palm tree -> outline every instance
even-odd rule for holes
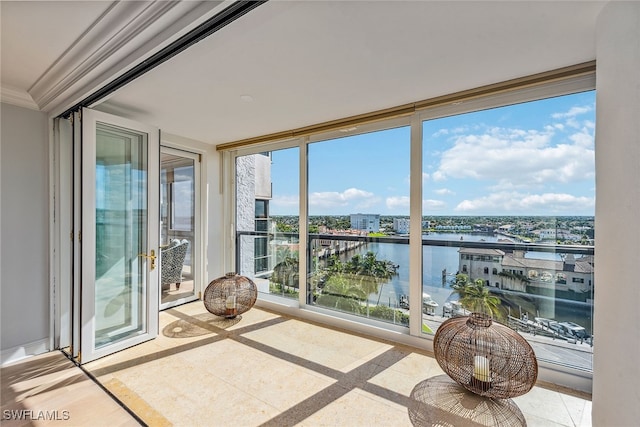
[[[502,318],[502,313],[500,307],[501,302],[499,298],[491,294],[488,287],[484,283],[483,279],[477,279],[471,282],[467,276],[463,274],[458,274],[453,285],[454,292],[460,296],[460,302],[464,308],[473,312],[479,312],[488,314],[495,318]]]
[[[281,285],[283,293],[286,287],[299,288],[298,259],[291,257],[287,257],[275,266],[270,280]]]
[[[327,280],[322,293],[315,301],[320,305],[331,307],[337,309],[358,313],[361,309],[360,301],[367,298],[367,296],[361,287],[354,278],[352,274],[344,273],[339,273],[330,276]]]
[[[347,265],[347,271],[355,275],[355,278],[363,291],[366,295],[375,294],[379,292],[378,286],[385,283],[391,279],[396,273],[393,263],[387,260],[378,260],[374,252],[368,251],[363,258],[359,255],[355,255]],[[368,316],[369,310],[369,301],[366,297],[366,310]]]

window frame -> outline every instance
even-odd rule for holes
[[[411,163],[410,167],[411,187],[410,231],[422,231],[422,182],[422,155],[423,145],[422,124],[426,121],[479,111],[595,90],[595,69],[567,77],[563,76],[514,88],[508,87],[466,98],[449,102],[435,102],[433,107],[426,102],[414,104],[413,112],[409,113],[405,111],[398,117],[382,120],[372,120],[366,117],[363,123],[346,124],[341,127],[327,125],[328,130],[307,133],[294,131],[256,138],[256,144],[241,141],[225,144],[217,148],[226,154],[230,173],[229,199],[232,214],[230,218],[232,229],[235,222],[235,158],[239,156],[296,147],[300,149],[300,167],[299,240],[300,248],[308,248],[307,149],[308,144],[349,136],[373,132],[401,126],[411,126]],[[273,307],[286,311],[293,308],[291,313],[329,324],[360,331],[365,330],[385,338],[420,346],[426,343],[429,351],[432,347],[432,336],[423,335],[418,324],[413,320],[420,317],[419,310],[410,310],[417,315],[411,318],[411,328],[398,331],[384,323],[385,331],[366,329],[367,325],[379,328],[376,322],[339,313],[330,312],[307,304],[306,295],[302,291],[297,304],[279,302]],[[549,372],[551,376],[540,377],[559,384],[569,384],[580,389],[591,388],[592,372],[569,366],[538,360],[541,372]],[[410,243],[410,271],[411,289],[410,300],[420,303],[422,290],[420,280],[422,276],[422,239],[413,238]],[[306,277],[307,257],[300,256],[299,277]],[[236,259],[232,257],[232,266],[236,266]],[[337,122],[346,123],[346,119]]]

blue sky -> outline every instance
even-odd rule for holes
[[[423,122],[423,215],[594,215],[595,197],[595,165],[594,142],[595,120],[595,91],[571,95]],[[375,213],[383,215],[409,215],[409,128],[405,127],[311,144],[309,148],[309,215],[347,215],[353,213]],[[273,197],[270,207],[271,215],[298,215],[298,149],[273,151],[272,177]]]

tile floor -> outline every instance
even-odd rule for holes
[[[435,359],[426,352],[329,328],[255,308],[233,320],[219,318],[207,313],[200,301],[162,312],[160,316],[160,337],[126,351],[90,363],[84,366],[149,425],[208,426],[408,426],[422,422],[411,414],[412,392],[422,380],[443,374]],[[588,396],[569,394],[546,388],[536,387],[527,394],[513,399],[520,409],[529,426],[590,426],[591,403]],[[439,421],[458,426],[465,423],[465,417]],[[145,412],[156,418],[145,418]]]
[[[433,402],[422,397],[435,389],[423,387],[428,381],[448,380],[433,357],[420,350],[325,327],[256,308],[233,320],[219,318],[207,313],[200,301],[163,311],[160,315],[160,334],[157,339],[84,365],[105,387],[149,426],[381,426],[444,425],[449,426],[484,425],[481,418],[470,415],[484,413],[485,419],[497,416],[500,409],[485,404],[471,403],[460,392],[436,395]],[[528,426],[591,426],[591,401],[588,395],[535,386],[528,394],[512,399]],[[442,410],[447,404],[455,404],[462,411]]]
[[[69,426],[122,427],[137,426],[141,424],[102,389],[60,352],[56,351],[34,357],[2,367],[0,379],[2,386],[1,402],[2,418],[0,425],[4,427],[31,426]]]

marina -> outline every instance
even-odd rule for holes
[[[531,319],[542,317],[553,319],[559,322],[572,322],[585,328],[586,332],[591,334],[593,305],[590,301],[584,302],[525,292],[517,292],[490,287],[491,292],[500,298],[503,304],[510,312],[518,315],[525,314]],[[459,248],[454,246],[433,246],[423,244],[423,293],[428,295],[435,305],[430,306],[429,313],[448,317],[452,302],[457,301],[458,296],[451,287],[460,266]],[[383,304],[392,308],[403,308],[407,306],[409,291],[409,245],[391,243],[369,242],[341,255],[341,259],[346,260],[357,254],[362,255],[372,251],[378,260],[388,260],[397,266],[396,273],[391,280],[380,285],[377,293],[368,295],[370,305]],[[468,233],[464,235],[465,242],[481,242],[489,247],[503,237],[495,234]],[[426,240],[441,240],[458,241],[461,236],[456,233],[431,233],[422,237]],[[526,257],[560,260],[560,253],[526,253]]]

